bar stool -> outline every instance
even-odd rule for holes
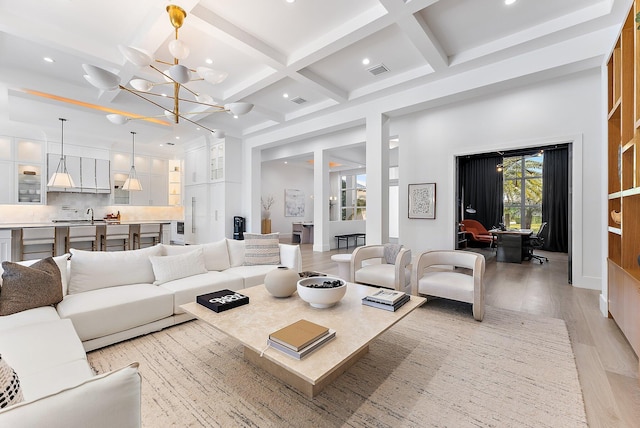
[[[137,249],[157,245],[161,240],[161,224],[140,224],[138,234],[134,234],[134,248]]]
[[[97,226],[73,226],[68,228],[65,244],[65,252],[68,253],[72,243],[74,248],[92,251],[97,251]]]
[[[101,249],[103,251],[109,251],[110,248],[116,249],[116,251],[130,249],[129,242],[130,233],[129,230],[129,225],[107,224],[105,228],[105,235],[102,236]]]
[[[39,259],[44,257],[55,256],[56,240],[55,235],[55,227],[45,227],[41,228],[21,228],[21,260]]]

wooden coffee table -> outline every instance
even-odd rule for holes
[[[339,376],[367,352],[370,342],[425,302],[425,298],[412,295],[410,301],[394,312],[362,305],[361,299],[374,292],[376,288],[348,282],[346,296],[334,307],[323,309],[313,308],[298,297],[297,293],[288,298],[276,298],[270,295],[263,284],[238,291],[251,299],[249,304],[217,313],[195,302],[181,305],[182,309],[243,344],[246,359],[312,398],[321,392],[323,388]],[[269,334],[300,319],[305,319],[336,330],[336,337],[317,350],[302,359],[298,360],[272,348],[266,348]]]

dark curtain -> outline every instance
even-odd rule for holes
[[[548,223],[548,235],[545,237],[544,250],[563,252],[568,252],[568,174],[569,170],[568,157],[568,148],[562,148],[545,150],[543,162],[543,183],[542,206],[542,221]]]
[[[492,226],[497,226],[502,221],[503,209],[503,178],[502,173],[497,171],[498,164],[502,164],[503,160],[502,156],[496,156],[492,157],[472,158],[460,158],[460,184],[464,199],[463,204],[464,210],[470,205],[477,213],[472,213],[464,212],[464,218],[477,220],[487,229],[491,229]]]

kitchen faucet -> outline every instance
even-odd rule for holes
[[[94,221],[94,212],[93,208],[88,208],[87,212],[86,212],[87,214],[91,213],[91,222],[93,225]]]

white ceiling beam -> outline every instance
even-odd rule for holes
[[[307,86],[338,102],[344,102],[348,101],[348,93],[344,90],[338,87],[314,73],[308,69],[302,69],[297,72],[289,74],[291,78]]]
[[[415,14],[409,17],[401,18],[398,23],[398,27],[402,30],[416,48],[435,71],[446,69],[450,63],[447,55],[437,38],[433,33],[421,15]]]

